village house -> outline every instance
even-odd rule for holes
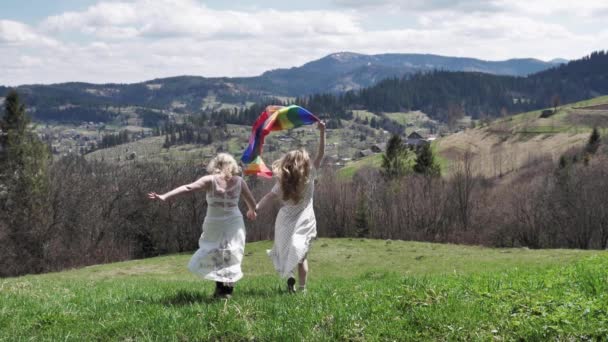
[[[386,143],[380,143],[372,145],[370,149],[375,153],[382,153],[386,151]]]
[[[370,149],[366,149],[358,152],[357,156],[360,158],[366,157],[374,154],[374,152]]]
[[[411,134],[407,136],[406,143],[409,146],[417,147],[430,142],[417,132],[412,132]]]

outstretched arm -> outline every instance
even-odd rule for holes
[[[278,197],[276,193],[271,191],[262,198],[258,203],[256,207],[256,211],[260,211],[261,210],[268,205],[268,203],[273,201]]]
[[[319,129],[320,133],[319,145],[318,150],[314,163],[315,168],[318,169],[321,165],[322,159],[323,161],[325,146],[325,122],[323,121],[319,121],[318,125],[317,123],[317,128]]]
[[[212,179],[212,175],[207,175],[190,184],[183,185],[172,190],[164,194],[160,195],[154,192],[148,193],[148,198],[154,200],[159,200],[164,201],[170,198],[180,194],[189,193],[196,191],[205,191],[209,190]]]
[[[247,217],[251,220],[255,220],[257,216],[256,209],[256,202],[246,182],[243,179],[241,180],[242,184],[242,191],[243,197],[248,207]]]

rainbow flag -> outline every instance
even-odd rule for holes
[[[284,130],[312,124],[319,121],[317,117],[307,110],[299,106],[292,105],[287,107],[281,106],[268,106],[260,115],[253,125],[248,147],[243,154],[241,160],[246,166],[244,170],[244,174],[249,175],[256,175],[268,178],[272,177],[272,171],[266,166],[261,158],[262,151],[265,137],[272,131]]]

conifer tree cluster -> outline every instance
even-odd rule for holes
[[[388,140],[386,152],[382,156],[381,173],[387,179],[394,179],[402,177],[411,171],[410,162],[411,158],[409,150],[403,142],[400,136],[395,134]]]
[[[4,105],[4,114],[0,120],[0,227],[4,225],[2,248],[12,248],[12,255],[23,263],[32,263],[24,266],[34,270],[40,268],[41,254],[43,249],[42,242],[38,235],[48,216],[48,201],[49,183],[47,171],[47,166],[50,161],[48,148],[37,136],[30,125],[30,120],[17,92],[11,90],[6,97]]]
[[[439,165],[436,161],[430,144],[424,144],[417,148],[416,153],[416,162],[413,168],[414,172],[425,175],[434,176],[441,176],[441,170]]]

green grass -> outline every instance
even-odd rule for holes
[[[197,279],[184,268],[190,255],[177,255],[91,267],[65,272],[0,280],[0,340],[265,340],[570,340],[601,339],[608,336],[608,255],[601,251],[500,249],[395,241],[344,239],[321,239],[316,242],[309,256],[311,272],[307,294],[288,295],[283,289],[284,284],[274,273],[265,254],[270,242],[249,243],[243,266],[245,277],[236,287],[234,297],[227,301],[210,298],[214,283]]]
[[[385,113],[386,117],[400,124],[405,126],[409,123],[414,123],[423,120],[428,120],[427,116],[419,112],[392,112],[390,113]]]
[[[353,161],[349,163],[345,166],[337,171],[337,174],[340,179],[351,179],[357,171],[365,167],[376,168],[380,168],[382,161],[382,153],[378,153]]]
[[[352,178],[357,171],[365,167],[380,169],[382,162],[382,157],[383,153],[379,153],[377,154],[371,155],[351,162],[337,171],[337,174],[340,179],[348,180],[352,179]],[[449,160],[439,155],[438,151],[438,147],[434,140],[434,142],[431,145],[434,155],[436,161],[439,165],[443,175],[448,169],[450,164]],[[412,161],[412,163],[415,162],[415,157]]]
[[[608,103],[608,95],[604,95],[606,96],[601,96],[586,100],[580,101],[571,105],[573,107],[585,107],[597,105],[604,104]]]
[[[439,150],[439,145],[437,144],[437,140],[434,140],[431,144],[431,149],[433,153],[436,162],[439,166],[441,171],[441,174],[446,174],[450,166],[450,160],[440,155]]]
[[[369,120],[373,119],[371,118],[376,118],[377,120],[378,116],[377,115],[371,112],[364,110],[353,110],[353,117],[363,120],[366,118]]]
[[[507,130],[513,133],[538,134],[577,133],[584,131],[590,131],[593,127],[587,124],[575,124],[568,122],[568,118],[572,115],[579,115],[581,109],[585,107],[608,103],[608,96],[601,96],[595,98],[563,105],[559,107],[557,113],[547,118],[540,118],[542,110],[538,110],[517,114],[504,119],[500,119],[493,122],[490,127],[494,129]],[[606,116],[606,111],[598,111],[595,115]]]

